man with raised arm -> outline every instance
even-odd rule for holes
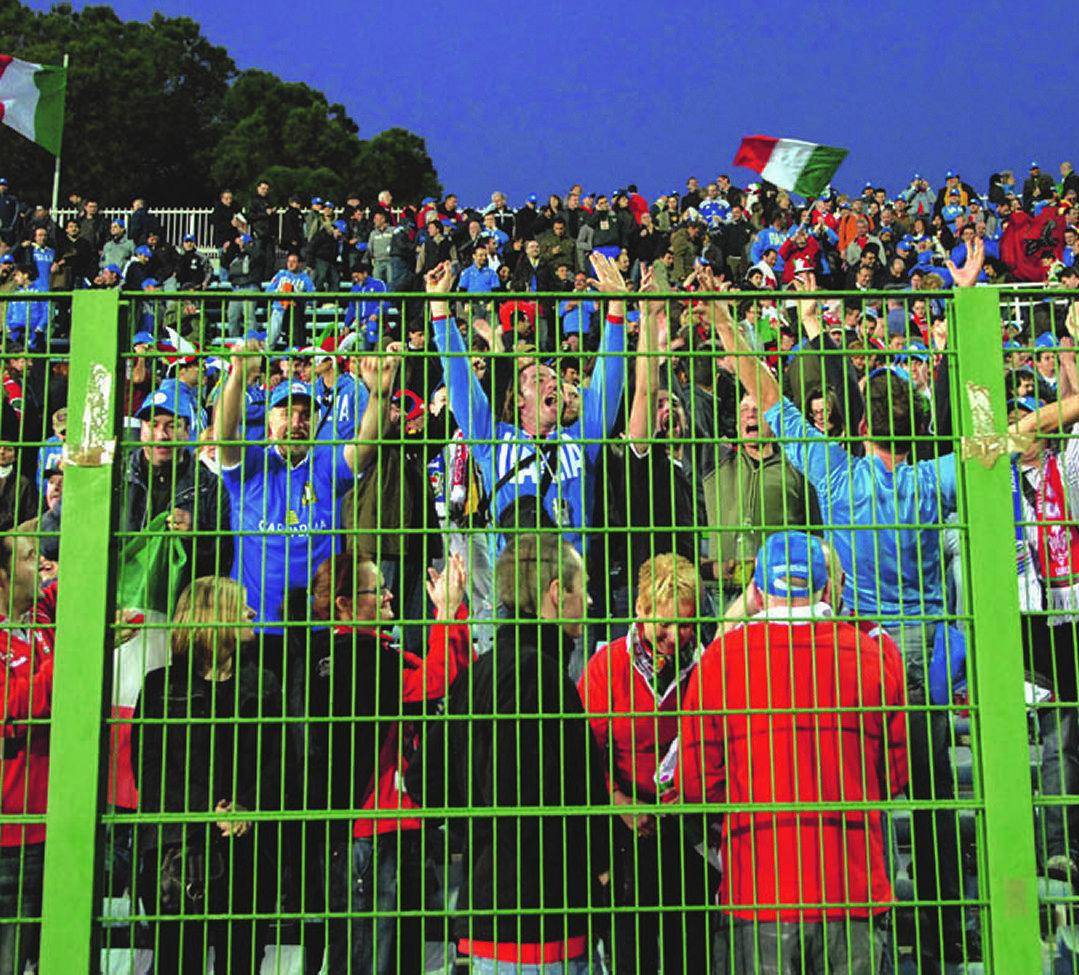
[[[866,411],[858,429],[865,438],[865,456],[855,456],[845,445],[827,439],[782,392],[781,386],[766,364],[755,356],[738,333],[726,302],[714,302],[711,309],[717,333],[728,352],[735,355],[738,377],[776,435],[789,462],[810,482],[817,494],[826,538],[845,569],[844,603],[856,616],[873,619],[897,641],[904,655],[909,704],[918,709],[927,703],[927,672],[939,618],[945,613],[943,528],[947,517],[956,510],[958,487],[954,452],[916,463],[909,462],[924,405],[901,369],[875,369],[866,386]],[[962,894],[956,818],[952,810],[920,810],[912,812],[915,885],[922,904],[959,900]],[[914,710],[909,719],[910,792],[915,801],[952,799],[947,714]],[[925,908],[919,942],[924,958],[949,961],[969,959],[978,949],[964,934],[962,907],[944,907],[937,913]],[[978,242],[962,270],[949,265],[958,286],[973,286],[984,260],[984,249]],[[812,298],[798,302],[801,317],[819,314]],[[705,283],[705,290],[716,290],[713,281]]]
[[[312,442],[312,388],[296,380],[279,383],[269,394],[264,443],[238,443],[245,391],[251,372],[261,370],[261,351],[251,343],[232,355],[230,372],[216,407],[214,428],[223,482],[231,501],[231,529],[239,534],[232,575],[245,586],[264,638],[264,662],[273,669],[275,653],[283,649],[285,602],[290,590],[308,588],[316,568],[337,550],[341,500],[374,457],[398,364],[397,346],[391,346],[384,357],[366,357],[360,360],[360,374],[372,397],[353,443]]]
[[[621,295],[627,288],[613,261],[598,255],[593,260],[601,290],[612,297],[590,387],[582,391],[581,416],[565,429],[558,426],[562,410],[560,381],[556,369],[531,357],[516,363],[516,375],[502,404],[491,404],[470,366],[471,355],[444,299],[431,302],[435,341],[441,355],[450,406],[472,454],[492,504],[494,517],[501,528],[551,526],[563,529],[565,539],[581,552],[586,547],[582,530],[591,522],[596,462],[604,439],[609,435],[619,414],[625,379],[625,302]],[[448,295],[453,276],[448,262],[426,275],[427,292]]]

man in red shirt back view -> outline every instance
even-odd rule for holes
[[[880,971],[888,941],[888,914],[893,898],[886,867],[885,812],[856,804],[882,804],[903,790],[908,779],[904,671],[898,651],[832,615],[827,560],[820,540],[799,531],[769,535],[758,554],[748,602],[764,608],[744,625],[719,637],[705,652],[687,687],[680,739],[682,796],[689,801],[727,802],[742,807],[725,813],[721,844],[723,874],[718,899],[721,912],[714,939],[713,975],[776,975],[793,971],[810,975],[869,975]],[[806,810],[774,807],[791,803],[805,804]],[[836,803],[854,804],[856,808],[834,809]]]

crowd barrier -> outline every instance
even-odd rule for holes
[[[624,970],[655,924],[661,968],[721,953],[737,972],[738,951],[784,921],[809,945],[824,915],[823,954],[873,952],[873,971],[932,971],[932,957],[1000,975],[1076,970],[1076,899],[1070,885],[1045,878],[1052,818],[1068,837],[1072,798],[1043,759],[1046,738],[1073,734],[1074,689],[1029,657],[1033,629],[1055,621],[1048,643],[1074,628],[1066,608],[1020,606],[1009,442],[1001,322],[1025,317],[1031,351],[1036,320],[1062,336],[1069,301],[1059,293],[972,288],[915,295],[892,292],[820,295],[837,309],[926,302],[941,347],[926,351],[936,382],[912,446],[930,489],[956,455],[953,510],[923,508],[918,531],[873,511],[845,524],[817,495],[781,449],[813,446],[816,434],[747,427],[733,375],[754,352],[748,331],[733,358],[718,348],[709,296],[655,295],[670,326],[657,348],[641,337],[652,321],[595,293],[595,341],[565,346],[560,295],[450,295],[453,320],[442,319],[438,295],[381,296],[367,325],[372,347],[324,352],[323,340],[344,333],[349,295],[154,296],[103,290],[36,296],[52,323],[37,351],[3,350],[4,370],[46,390],[33,430],[25,410],[4,435],[18,470],[48,469],[39,500],[5,531],[7,684],[3,868],[18,881],[43,868],[42,906],[20,900],[0,925],[22,948],[39,936],[43,974],[138,971],[165,955],[234,951],[232,971],[303,972],[305,955],[368,938],[391,971],[465,971],[462,950],[532,929],[567,952],[579,932],[589,971]],[[748,676],[722,707],[677,675],[662,714],[642,699],[625,707],[596,685],[591,655],[642,622],[692,634],[686,646],[708,646],[723,615],[748,626],[754,611],[739,601],[764,538],[774,531],[812,532],[832,542],[860,531],[877,558],[897,545],[919,552],[899,615],[860,611],[849,590],[843,609],[865,632],[859,664],[825,675],[792,651],[787,676],[746,655],[739,665],[769,683],[763,701]],[[913,373],[909,335],[889,349],[854,347],[836,333],[836,346],[800,346],[770,358],[788,397],[811,410],[819,397],[836,451],[859,453],[866,442],[857,390],[832,383],[837,363]],[[281,456],[265,448],[273,395],[262,379],[285,368],[291,381],[322,373],[328,421],[291,429],[298,476],[278,478]],[[581,374],[582,419],[547,454],[521,419],[534,400],[505,390],[571,363]],[[219,383],[207,413],[154,435],[151,400],[167,355],[171,378],[194,367],[193,385]],[[675,546],[687,552],[700,602],[667,618],[634,569]],[[31,624],[14,618],[18,553],[58,539],[58,586],[35,592]],[[684,742],[722,727],[723,792],[694,796],[670,723]],[[499,714],[469,681],[502,652],[517,662],[514,680],[547,689]],[[48,656],[56,617],[51,703],[33,695],[13,705],[15,635]],[[8,805],[9,764],[47,755],[48,811]],[[631,740],[654,771],[632,783],[592,733],[638,719]],[[848,684],[880,657],[879,627],[896,634],[907,676],[886,700],[882,669],[851,698]],[[525,506],[500,523],[498,492],[532,478],[549,491],[561,525]],[[562,683],[525,644],[537,613],[556,634]],[[399,877],[398,900],[341,901],[338,879],[382,885],[386,871]],[[246,372],[232,434],[217,425],[231,356]],[[259,333],[276,314],[291,359],[224,339]],[[793,860],[831,880],[803,899],[779,882]],[[207,583],[199,606],[181,595],[194,578],[226,578],[234,566],[256,620],[221,581]],[[494,306],[513,298],[510,318],[535,344],[501,349]],[[475,848],[491,836],[499,893],[477,891]],[[761,320],[762,304],[791,295],[727,295],[739,317]],[[880,861],[888,884],[855,897],[846,885]],[[854,567],[855,599],[882,598],[892,565],[872,583]],[[639,383],[648,386],[646,433],[626,433]],[[676,438],[658,392],[679,394],[686,416]],[[444,607],[460,559],[465,605],[454,620]],[[62,468],[62,519],[49,521],[48,482]],[[666,525],[684,474],[692,519]],[[44,434],[56,406],[68,407],[62,445]],[[497,481],[490,513],[479,502],[488,456]],[[391,768],[379,803],[363,805],[382,762]],[[678,879],[648,901],[648,870]],[[812,476],[827,483],[844,464],[831,453]],[[358,395],[343,373],[386,384]],[[836,780],[837,749],[861,759]],[[489,752],[460,752],[492,729]],[[918,642],[940,632],[943,658]],[[335,666],[354,683],[346,693],[332,683]],[[574,592],[577,551],[587,599]],[[538,591],[550,558],[555,588]],[[182,481],[189,524],[175,511]],[[584,870],[585,889],[561,889]]]

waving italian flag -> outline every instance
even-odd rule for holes
[[[799,140],[756,135],[743,138],[733,163],[754,170],[765,179],[779,187],[806,197],[815,197],[823,191],[848,153],[847,149],[827,146]]]
[[[8,55],[0,55],[0,121],[56,156],[60,153],[64,112],[64,100],[66,84],[66,70],[62,67],[37,64],[16,59]]]

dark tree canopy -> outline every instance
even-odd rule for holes
[[[289,83],[261,70],[238,72],[228,52],[205,38],[197,21],[154,14],[149,22],[123,22],[109,6],[91,6],[77,12],[67,4],[56,4],[48,13],[39,13],[15,0],[0,0],[0,51],[30,61],[60,63],[64,51],[71,56],[63,146],[61,200],[73,189],[111,205],[126,205],[136,196],[145,196],[151,205],[207,205],[226,184],[245,197],[258,177],[271,180],[276,198],[292,193],[340,197],[357,190],[366,202],[385,187],[402,203],[441,192],[437,175],[422,138],[396,127],[365,141],[342,105],[329,103],[322,93],[302,83]],[[54,158],[11,130],[0,126],[0,170],[23,200],[49,200]]]

